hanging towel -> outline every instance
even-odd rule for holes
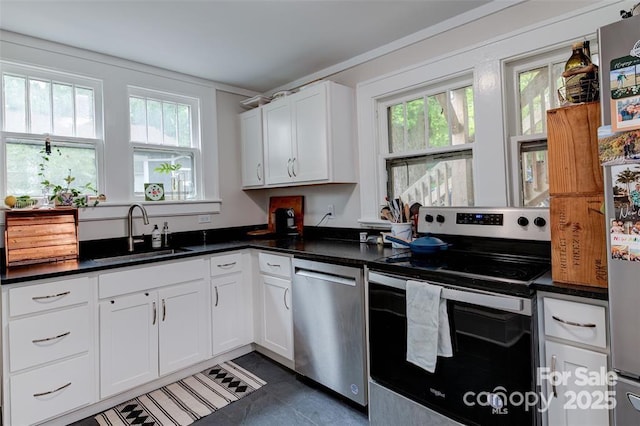
[[[453,356],[446,302],[442,295],[443,287],[416,281],[407,281],[406,290],[407,326],[407,361],[412,363],[432,373],[435,371],[437,356],[449,357]]]

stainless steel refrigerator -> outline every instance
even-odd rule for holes
[[[600,95],[603,126],[600,130],[599,149],[604,173],[605,195],[605,214],[608,225],[607,245],[610,255],[608,261],[608,285],[611,355],[611,367],[620,377],[613,389],[615,396],[614,420],[617,426],[640,425],[640,16],[636,15],[601,28],[598,32],[600,60]]]

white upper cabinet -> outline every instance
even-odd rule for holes
[[[265,166],[265,181],[267,186],[285,186],[301,184],[330,183],[340,182],[345,183],[356,181],[355,153],[355,133],[354,94],[351,88],[327,81],[313,85],[294,94],[273,102],[262,107]]]
[[[242,184],[243,188],[259,187],[264,186],[264,169],[263,148],[262,125],[262,108],[256,108],[240,114],[240,126],[242,157]]]

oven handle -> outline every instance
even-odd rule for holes
[[[517,312],[527,313],[524,304],[524,300],[518,297],[504,296],[491,293],[483,293],[467,289],[456,289],[441,285],[443,288],[442,297],[449,300],[468,303],[471,304],[501,310],[507,310]],[[369,272],[369,282],[392,287],[405,291],[407,279]],[[438,283],[427,282],[428,284],[439,285]]]

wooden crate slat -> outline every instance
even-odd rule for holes
[[[75,234],[75,224],[63,223],[55,225],[48,224],[44,225],[40,224],[35,224],[28,226],[13,226],[8,229],[8,238],[25,238],[35,236],[43,236],[52,235],[52,229],[56,229],[56,234]]]
[[[63,215],[65,216],[55,217],[30,218],[24,217],[12,218],[8,221],[11,225],[18,226],[30,226],[34,224],[54,224],[65,223],[74,224],[75,222],[73,216]]]
[[[76,255],[76,249],[75,245],[64,245],[60,246],[52,246],[11,250],[10,255],[10,261],[47,258],[48,259],[57,259]]]
[[[66,234],[64,235],[54,235],[38,236],[23,238],[9,238],[8,241],[14,250],[15,249],[30,248],[36,246],[76,245],[76,234]]]

